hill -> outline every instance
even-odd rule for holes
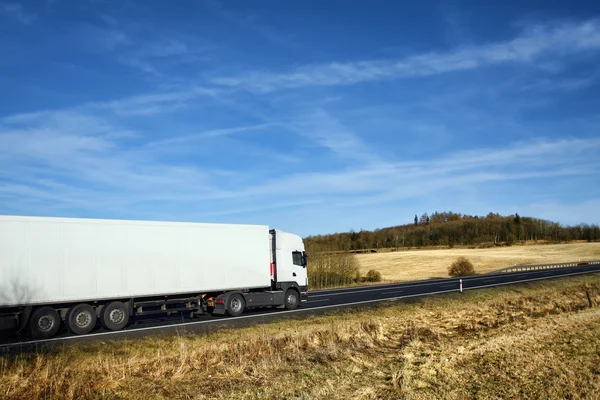
[[[440,246],[450,248],[458,245],[469,246],[478,245],[497,246],[510,245],[520,242],[534,241],[555,242],[566,242],[578,240],[591,241],[600,241],[600,228],[596,225],[563,226],[555,222],[529,217],[522,217],[518,214],[506,216],[490,213],[486,216],[473,216],[450,212],[435,212],[429,216],[426,212],[419,218],[415,215],[414,223],[378,229],[373,231],[364,230],[305,237],[307,249],[314,252],[331,251],[349,251],[358,252],[371,249],[393,249]]]

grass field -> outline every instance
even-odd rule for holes
[[[557,244],[547,245],[527,245],[481,249],[442,249],[416,250],[367,254],[360,254],[355,256],[359,262],[361,272],[364,276],[369,269],[375,269],[381,272],[384,281],[405,281],[427,279],[434,277],[447,277],[447,266],[460,256],[465,256],[472,262],[477,273],[484,273],[489,272],[517,264],[559,263],[571,261],[600,259],[600,242],[588,243]]]
[[[124,399],[406,399],[520,398],[576,399],[600,398],[600,274],[424,298],[361,310],[195,336],[177,335],[108,343],[71,345],[48,355],[44,353],[0,356],[0,399],[86,399],[91,398]]]

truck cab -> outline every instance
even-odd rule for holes
[[[303,241],[300,236],[278,230],[270,229],[271,239],[271,277],[273,285],[273,289],[278,290],[286,291],[290,288],[297,288],[301,297],[301,301],[306,301],[308,294],[307,257]]]
[[[302,238],[297,235],[278,230],[272,229],[269,232],[270,274],[270,287],[261,288],[247,291],[237,290],[224,292],[215,297],[212,315],[221,315],[226,314],[232,317],[237,317],[247,308],[274,307],[283,307],[288,310],[294,310],[304,301],[308,301],[308,290],[307,257]]]

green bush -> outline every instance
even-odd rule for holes
[[[476,274],[472,263],[465,257],[461,256],[454,262],[448,267],[448,272],[449,276],[454,277],[473,275]]]
[[[382,279],[381,273],[378,271],[373,269],[368,271],[365,277],[365,281],[368,282],[380,282]]]
[[[360,281],[360,277],[359,264],[354,255],[348,254],[329,254],[317,253],[311,254],[308,260],[308,276],[310,289],[315,289],[340,286],[346,286]]]

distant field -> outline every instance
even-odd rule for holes
[[[411,301],[299,320],[289,320],[242,329],[222,331],[210,334],[160,336],[143,339],[68,345],[52,353],[0,355],[0,398],[19,400],[44,399],[298,399],[457,399],[483,398],[600,399],[600,274],[557,280],[415,299]]]
[[[375,269],[381,272],[384,281],[405,281],[427,279],[434,277],[447,277],[447,267],[460,256],[466,256],[474,265],[476,272],[481,273],[489,272],[510,266],[524,264],[556,263],[580,260],[589,260],[600,259],[600,242],[598,243],[584,243],[541,245],[531,245],[491,248],[487,249],[440,249],[416,250],[356,255],[363,276],[369,269]]]

